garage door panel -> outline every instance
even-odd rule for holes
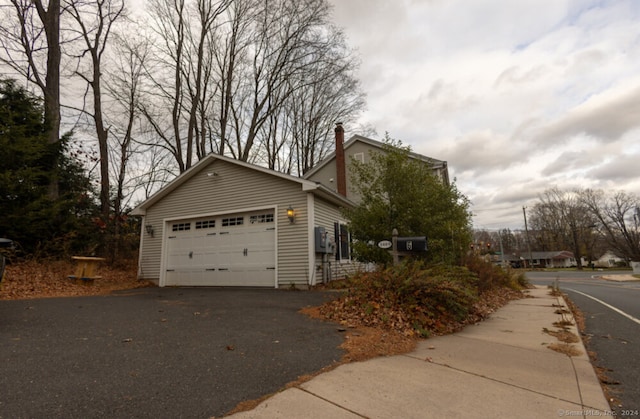
[[[191,262],[189,258],[189,250],[191,247],[191,238],[187,237],[183,237],[169,236],[167,243],[167,252],[168,258],[172,261],[171,265],[171,269],[178,270],[182,270],[187,269],[191,266]]]
[[[276,259],[275,244],[276,230],[272,211],[266,211],[254,217],[250,214],[234,214],[227,216],[210,217],[205,221],[197,219],[172,222],[167,228],[170,232],[166,240],[166,255],[167,259],[164,285],[207,286],[266,286],[273,287],[275,283]]]

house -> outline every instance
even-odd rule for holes
[[[337,182],[328,179],[330,169],[336,171],[332,178],[340,178],[343,186],[348,184],[343,149],[345,131],[340,123],[336,127],[336,148],[340,150],[303,179],[216,154],[208,155],[138,206],[131,213],[142,217],[138,278],[156,280],[160,286],[215,286],[304,287],[322,282],[346,272],[351,264],[350,238],[340,209],[354,205],[345,189],[336,187]],[[357,136],[344,146],[349,155],[368,155],[368,149],[381,149],[383,144]],[[441,164],[442,175],[447,179],[446,163],[430,159]]]
[[[353,189],[349,174],[351,165],[356,161],[368,164],[371,160],[372,153],[384,153],[384,143],[358,135],[353,136],[345,143],[341,124],[338,124],[336,135],[336,150],[306,173],[303,178],[320,183],[335,191],[344,195],[353,202],[359,202],[359,196]],[[430,166],[437,177],[449,185],[449,178],[447,162],[428,157],[412,152],[408,156]],[[338,168],[343,167],[342,173]]]
[[[519,256],[512,255],[510,256],[505,255],[505,261],[509,262],[514,267],[522,267],[531,265],[530,259],[532,259],[533,267],[542,268],[565,268],[577,266],[576,260],[573,253],[568,251],[547,251],[545,252],[539,252],[523,253]]]
[[[597,259],[592,261],[593,265],[597,268],[609,268],[627,266],[627,263],[625,259],[616,255],[616,254],[611,251],[607,251]],[[588,266],[588,261],[583,261],[583,266]]]

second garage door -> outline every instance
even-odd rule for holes
[[[165,243],[166,267],[164,285],[171,286],[260,286],[275,287],[276,261],[275,243],[276,239],[276,229],[273,210],[197,218],[169,222],[166,226]]]

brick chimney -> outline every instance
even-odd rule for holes
[[[346,197],[347,196],[346,179],[346,168],[344,148],[344,130],[341,122],[337,122],[335,129],[335,139],[336,143],[335,147],[336,159],[336,168],[337,190],[338,193]]]

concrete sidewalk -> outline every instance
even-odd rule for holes
[[[529,298],[513,301],[493,314],[489,319],[455,334],[428,339],[420,343],[415,351],[407,354],[373,359],[363,362],[346,364],[300,385],[283,391],[264,401],[253,410],[229,416],[235,418],[455,418],[536,418],[605,416],[610,409],[581,340],[570,345],[581,353],[572,357],[549,349],[548,345],[562,343],[545,331],[560,330],[553,324],[563,320],[573,320],[563,299],[551,296],[545,287],[528,290]],[[579,336],[576,326],[568,326],[569,331]]]

